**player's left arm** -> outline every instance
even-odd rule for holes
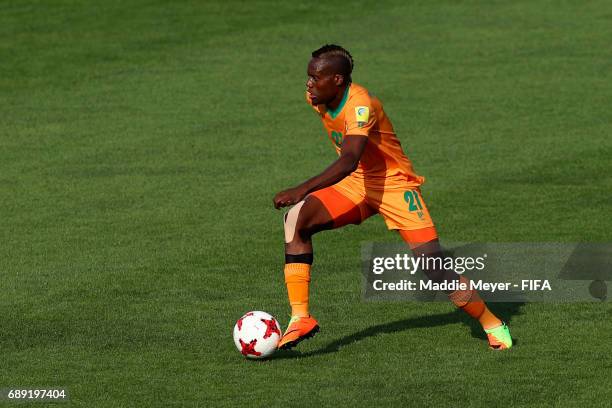
[[[333,163],[320,174],[304,182],[298,186],[278,193],[274,198],[274,205],[276,209],[287,206],[294,205],[303,199],[308,194],[332,185],[338,182],[353,172],[357,167],[368,140],[367,136],[361,135],[349,135],[344,136],[340,156]]]

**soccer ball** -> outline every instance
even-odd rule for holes
[[[276,319],[271,315],[265,312],[259,311],[253,311],[247,313],[239,319],[234,327],[233,334],[234,343],[241,354],[248,358],[257,359],[265,358],[271,356],[275,351],[280,340],[281,335],[280,326]]]

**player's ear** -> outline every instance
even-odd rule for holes
[[[335,81],[336,86],[340,86],[344,84],[345,81],[344,76],[345,75],[339,74],[335,74],[334,79],[334,83]]]

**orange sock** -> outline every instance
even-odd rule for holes
[[[292,310],[291,315],[294,316],[309,317],[309,293],[310,271],[311,265],[303,263],[286,263],[284,269],[285,281],[287,288],[290,305]]]
[[[455,305],[463,310],[473,318],[478,320],[484,329],[490,329],[501,325],[502,321],[493,314],[487,307],[483,300],[475,290],[468,289],[464,291],[458,290],[449,294],[449,298]],[[462,275],[459,280],[469,286],[469,280]]]

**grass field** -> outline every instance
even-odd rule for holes
[[[318,118],[303,101],[309,52],[327,42],[338,42],[352,51],[356,65],[353,79],[379,95],[415,168],[429,180],[422,190],[442,238],[465,242],[609,242],[612,228],[612,4],[608,2],[499,1],[263,2],[143,1],[2,1],[0,11],[0,387],[67,386],[72,400],[62,406],[98,407],[241,406],[608,406],[612,400],[612,309],[609,304],[494,304],[491,308],[509,322],[518,345],[507,353],[490,352],[480,331],[450,304],[364,302],[361,298],[360,247],[364,241],[397,241],[378,216],[360,225],[316,236],[311,302],[323,331],[315,338],[266,362],[245,361],[236,351],[230,336],[235,320],[248,310],[267,310],[286,324],[289,312],[282,275],[283,243],[281,213],[271,207],[274,194],[319,172],[335,158]]]

